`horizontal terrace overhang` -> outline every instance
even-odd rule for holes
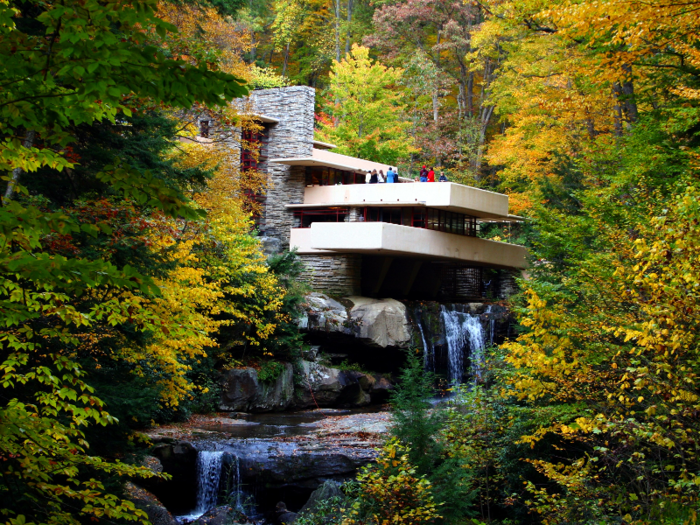
[[[336,145],[316,140],[312,141],[313,146],[317,148],[322,150],[333,149],[337,147]]]
[[[508,195],[501,194],[450,182],[425,183],[419,182],[400,184],[367,184],[320,186],[312,186],[305,189],[303,203],[287,205],[289,208],[300,207],[321,207],[407,206],[421,206],[461,213],[483,219],[518,220],[516,216],[508,215]]]
[[[312,148],[312,155],[304,157],[284,158],[270,159],[269,162],[294,166],[310,166],[325,167],[357,173],[366,173],[373,170],[383,171],[385,175],[391,165],[389,165],[370,161],[336,153],[322,149]],[[400,180],[409,181],[409,178],[400,177]]]
[[[279,119],[266,115],[262,114],[254,113],[250,115],[254,118],[254,119],[264,123],[272,124],[276,124],[280,122]]]
[[[298,254],[359,254],[415,257],[467,263],[477,266],[511,269],[524,269],[528,267],[526,248],[516,245],[431,230],[378,222],[353,222],[325,223],[320,222],[312,224],[310,228],[295,228],[291,230],[290,247],[296,248]]]

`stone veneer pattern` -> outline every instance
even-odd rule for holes
[[[327,256],[323,255],[304,255],[300,256],[305,265],[300,279],[312,285],[314,290],[336,296],[361,295],[361,256],[352,254],[341,255],[341,254]]]
[[[270,126],[267,153],[269,159],[282,158],[307,157],[312,155],[313,144],[315,89],[304,86],[286,87],[253,91],[250,96],[256,113],[278,119],[279,123]],[[293,212],[284,207],[288,204],[303,201],[305,182],[305,168],[300,166],[290,166],[267,162],[267,169],[270,186],[267,193],[265,214],[260,226],[264,236],[280,241],[267,244],[276,247],[272,251],[281,251],[289,248],[290,231],[293,226]]]

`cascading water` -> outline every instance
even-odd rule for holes
[[[195,510],[190,514],[176,518],[183,523],[188,523],[198,518],[208,511],[216,506],[218,497],[222,463],[224,451],[208,451],[200,450],[198,453],[196,466],[197,482],[197,504]]]
[[[427,371],[435,371],[435,350],[432,344],[429,344],[426,339],[424,329],[422,325],[422,320],[417,310],[415,313],[416,314],[417,324],[420,332],[423,345],[424,369]]]
[[[495,327],[495,318],[492,312],[492,306],[488,305],[484,313],[486,314],[489,321],[489,343],[492,347],[494,343]]]
[[[204,513],[216,506],[217,502],[223,455],[223,451],[199,451],[197,461],[198,489],[196,512]]]
[[[481,378],[484,364],[484,352],[485,346],[484,333],[479,316],[473,316],[468,313],[455,310],[449,310],[441,304],[441,310],[445,331],[445,338],[448,349],[448,378],[451,383],[461,383],[464,372],[464,354],[467,349],[469,353],[472,375],[476,378]]]
[[[243,512],[242,495],[241,485],[240,468],[240,461],[238,456],[234,456],[235,458],[235,478],[233,482],[232,496],[235,495],[235,500],[234,509],[240,512]]]

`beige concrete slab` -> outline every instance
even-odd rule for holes
[[[357,223],[315,223],[306,229],[292,229],[290,245],[297,248],[299,253],[352,253],[429,258],[472,263],[478,265],[514,269],[527,269],[527,250],[522,246],[424,229],[377,222]]]
[[[306,187],[303,205],[336,206],[368,206],[399,205],[412,206],[419,205],[462,213],[482,218],[508,218],[508,195],[501,194],[450,182],[423,183],[384,184],[365,184]]]

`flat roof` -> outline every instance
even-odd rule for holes
[[[311,156],[303,157],[285,158],[269,159],[269,162],[278,163],[287,165],[308,166],[318,166],[331,168],[358,173],[365,173],[376,169],[377,171],[382,170],[385,174],[391,166],[386,164],[370,161],[349,156],[331,152],[323,149],[313,148]]]
[[[321,149],[332,149],[338,147],[335,145],[330,143],[326,143],[321,141],[315,140],[312,141],[313,146],[318,148]]]
[[[253,113],[249,115],[251,116],[255,119],[260,121],[264,123],[269,123],[276,124],[280,122],[278,119],[262,114]]]

